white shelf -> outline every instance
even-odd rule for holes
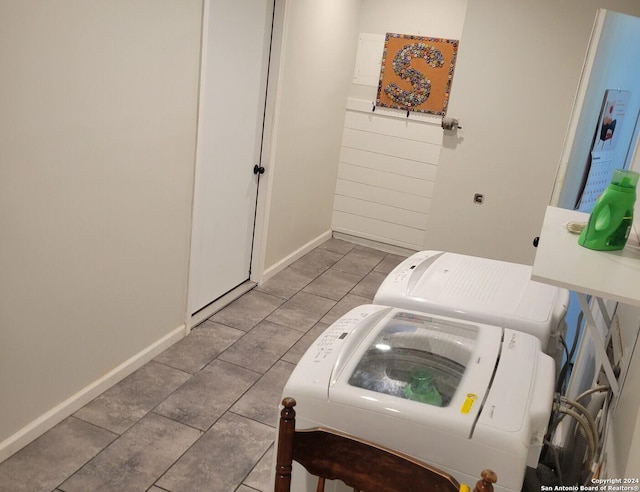
[[[596,362],[604,370],[613,394],[617,396],[620,392],[620,386],[605,347],[609,332],[603,338],[597,329],[592,306],[587,302],[587,296],[593,296],[597,299],[607,299],[626,304],[640,306],[640,252],[637,229],[633,230],[624,249],[617,251],[596,251],[585,248],[578,244],[578,235],[568,232],[566,226],[567,222],[588,222],[589,214],[581,212],[553,207],[547,207],[532,272],[532,279],[538,281],[575,291],[586,319],[586,327],[596,351]],[[578,360],[582,357],[582,345],[583,339],[578,354]],[[606,320],[607,329],[610,329],[610,320]]]
[[[596,251],[585,248],[578,244],[578,236],[567,231],[565,225],[571,221],[586,222],[590,214],[554,207],[547,207],[532,272],[532,279],[582,293],[631,305],[640,306],[640,247],[638,241],[637,228],[633,231],[624,249],[619,251]]]

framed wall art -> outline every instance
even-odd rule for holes
[[[455,40],[389,33],[386,33],[376,104],[378,106],[427,113],[444,116],[446,114],[453,77],[459,41]]]

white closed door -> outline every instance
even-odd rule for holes
[[[259,173],[254,175],[254,165],[261,165],[261,148],[274,0],[210,0],[205,2],[195,187],[188,309],[193,314],[249,279]]]

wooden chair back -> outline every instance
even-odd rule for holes
[[[468,492],[470,487],[458,483],[453,477],[425,463],[406,455],[368,441],[334,431],[320,428],[295,431],[295,400],[291,398],[283,398],[279,427],[275,487],[275,492],[290,492],[292,467],[293,460],[299,463],[311,474],[318,477],[317,492],[323,492],[325,480],[341,480],[356,492],[412,492]],[[493,492],[493,484],[497,479],[496,474],[489,470],[484,470],[473,492]]]

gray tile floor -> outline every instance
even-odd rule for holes
[[[283,387],[296,363],[313,340],[330,324],[353,307],[371,301],[380,283],[402,257],[335,239],[330,239],[257,288],[249,292],[198,326],[186,337],[11,457],[0,464],[0,492],[92,492],[101,491],[200,492],[266,492],[272,490],[270,476],[277,411]]]

